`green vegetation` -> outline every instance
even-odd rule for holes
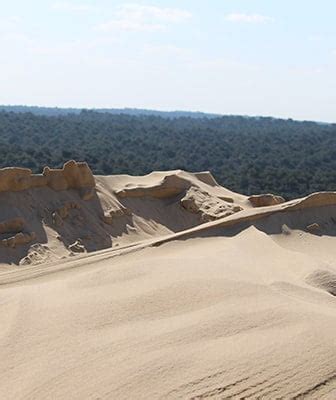
[[[274,192],[289,198],[302,196],[315,191],[326,190],[336,190],[336,125],[331,125],[266,118],[250,118],[229,116],[214,118],[193,118],[189,117],[167,118],[146,115],[142,116],[122,115],[90,111],[56,116],[44,116],[31,113],[17,113],[0,111],[0,167],[11,166],[29,167],[35,172],[40,172],[45,165],[59,167],[67,159],[86,160],[96,174],[145,174],[155,170],[184,169],[190,171],[210,170],[220,184],[235,191],[247,194],[267,192]]]
[[[219,117],[219,114],[214,114],[198,112],[178,111],[164,111],[129,108],[117,109],[112,108],[108,109],[95,109],[91,111],[102,113],[107,113],[117,115],[123,114],[135,116],[157,116],[167,118],[177,118],[181,117],[202,118],[212,118]],[[0,105],[0,111],[17,112],[17,113],[26,112],[30,112],[36,115],[47,116],[60,116],[70,114],[80,114],[83,109],[75,108],[67,108],[49,107],[27,106],[10,106]]]

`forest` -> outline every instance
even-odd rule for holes
[[[139,115],[115,114],[85,110],[80,112],[57,115],[38,115],[31,112],[0,111],[0,167],[12,166],[29,167],[35,172],[41,172],[44,166],[59,167],[67,160],[87,161],[95,174],[122,174],[143,175],[155,170],[181,169],[193,172],[207,170],[211,171],[220,184],[234,191],[246,194],[254,194],[270,192],[282,195],[288,199],[303,196],[316,191],[336,190],[336,124],[326,124],[275,119],[266,117],[252,118],[237,116],[227,116],[208,118],[193,118],[189,116],[173,118],[167,118],[155,115]]]

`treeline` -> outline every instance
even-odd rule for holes
[[[228,116],[210,119],[206,118],[199,119],[184,117],[174,119],[151,116],[114,115],[89,111],[73,114],[57,116],[41,116],[30,113],[17,113],[1,111],[0,116],[0,167],[11,166],[29,167],[35,172],[40,172],[45,165],[60,167],[64,161],[71,159],[88,161],[95,174],[127,174],[140,175],[156,170],[182,169],[190,171],[210,170],[221,185],[244,194],[271,192],[280,194],[289,199],[322,190],[336,190],[336,125],[326,125],[309,122],[299,122],[291,120],[278,120],[271,118],[251,118]]]
[[[102,113],[107,113],[117,115],[123,114],[135,116],[157,116],[167,118],[189,117],[194,118],[213,118],[218,117],[221,115],[200,112],[178,111],[163,111],[142,109],[130,108],[99,108],[101,109],[87,110],[85,111],[92,111]],[[35,115],[48,116],[60,116],[70,114],[79,114],[84,110],[79,108],[70,108],[48,107],[18,105],[12,106],[0,105],[0,111],[14,112],[17,113],[28,112]]]

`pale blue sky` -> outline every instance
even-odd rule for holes
[[[54,106],[95,107],[131,107],[167,110],[195,110],[227,114],[266,115],[336,122],[336,0],[202,0],[142,1],[94,0],[14,0],[8,1],[0,0],[0,103]]]

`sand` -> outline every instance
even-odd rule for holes
[[[336,266],[335,261],[336,205],[331,194],[319,194],[309,198],[269,207],[253,208],[245,197],[220,187],[206,174],[195,175],[174,171],[167,173],[155,173],[145,177],[97,177],[98,198],[81,204],[90,223],[74,232],[64,222],[62,236],[73,235],[70,241],[83,230],[92,236],[110,233],[110,244],[72,256],[65,244],[57,239],[54,225],[41,224],[45,239],[38,244],[46,246],[48,257],[21,266],[12,262],[30,251],[28,247],[14,249],[11,264],[5,262],[10,256],[4,257],[0,277],[0,399],[246,399],[336,399]],[[202,213],[185,210],[179,203],[191,186],[208,193],[217,219],[203,223]],[[111,225],[102,226],[94,212],[116,209],[119,203],[131,212],[112,221]],[[215,212],[224,197],[226,202],[240,206],[242,210],[223,217]],[[317,222],[319,230],[311,233],[306,227]],[[80,202],[73,191],[61,195]],[[178,176],[173,185],[165,180],[166,176]],[[36,220],[23,211],[26,220],[36,224]],[[23,199],[15,198],[19,207],[24,208]],[[42,201],[51,202],[46,193]],[[7,201],[3,194],[0,203]]]

